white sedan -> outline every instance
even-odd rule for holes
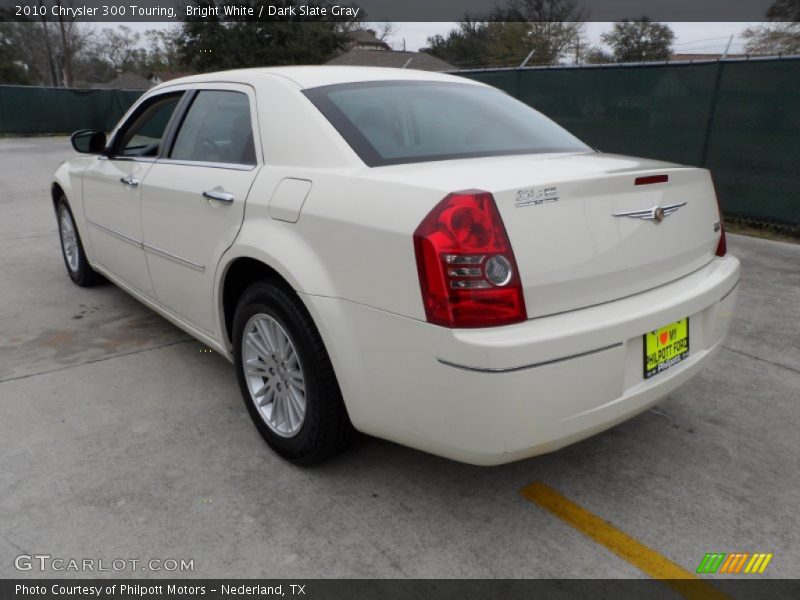
[[[235,363],[242,395],[257,429],[275,451],[300,464],[316,462],[343,448],[356,430],[464,462],[493,465],[548,452],[608,428],[652,406],[698,372],[720,347],[729,327],[739,279],[739,261],[728,254],[713,182],[707,169],[597,152],[528,106],[489,86],[454,76],[402,70],[337,67],[290,67],[231,71],[183,78],[151,89],[131,108],[107,140],[103,132],[85,130],[72,135],[75,149],[88,154],[60,165],[51,191],[68,275],[80,286],[106,278]]]

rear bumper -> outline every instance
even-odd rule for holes
[[[605,304],[500,328],[469,330],[450,330],[339,299],[304,296],[329,350],[354,426],[363,432],[463,462],[494,465],[549,452],[613,426],[650,407],[695,374],[713,356],[727,334],[735,303],[740,261],[728,255],[679,280],[652,290]],[[690,354],[686,360],[647,381],[643,376],[643,333],[689,316],[690,322]]]

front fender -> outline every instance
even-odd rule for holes
[[[93,253],[90,238],[86,229],[83,201],[83,174],[94,157],[81,157],[74,160],[62,162],[54,172],[51,184],[51,195],[54,211],[57,207],[56,203],[58,199],[57,193],[57,187],[61,189],[68,200],[83,247],[89,261],[92,262]]]

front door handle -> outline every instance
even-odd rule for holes
[[[234,194],[224,191],[220,188],[214,188],[214,189],[202,192],[204,198],[226,204],[231,204],[234,202],[235,198]]]
[[[127,186],[134,187],[138,186],[140,182],[139,181],[139,180],[135,178],[131,175],[129,175],[120,179],[120,182]]]

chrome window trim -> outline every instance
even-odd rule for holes
[[[251,171],[255,169],[257,165],[247,165],[236,163],[207,162],[205,161],[195,161],[178,159],[164,158],[160,158],[154,161],[158,164],[169,164],[187,166],[194,166],[244,171]]]
[[[99,160],[104,160],[119,161],[132,162],[155,163],[157,160],[157,158],[151,157],[143,157],[115,155],[102,155],[98,156]]]
[[[440,363],[447,366],[468,371],[493,374],[509,373],[534,368],[550,365],[598,353],[622,346],[623,342],[618,342],[613,344],[579,353],[536,363],[529,364],[505,368],[490,368],[469,366],[451,362],[440,358],[435,359]]]
[[[100,159],[111,160],[131,160],[139,162],[163,162],[167,164],[179,164],[187,166],[204,166],[234,170],[250,171],[266,164],[262,144],[259,116],[257,108],[257,95],[254,86],[250,83],[215,80],[207,81],[194,81],[186,83],[166,83],[142,95],[123,116],[113,129],[109,135],[109,143],[107,147],[111,147],[120,131],[127,125],[141,106],[159,96],[184,92],[184,94],[172,118],[178,118],[177,126],[172,133],[173,137],[170,141],[174,141],[174,136],[178,134],[179,127],[188,109],[188,99],[200,91],[234,91],[247,95],[249,103],[251,118],[251,124],[256,155],[256,165],[244,165],[236,163],[221,163],[178,160],[174,161],[166,156],[152,157],[119,157],[115,155],[101,155]],[[158,148],[162,153],[164,148]]]

